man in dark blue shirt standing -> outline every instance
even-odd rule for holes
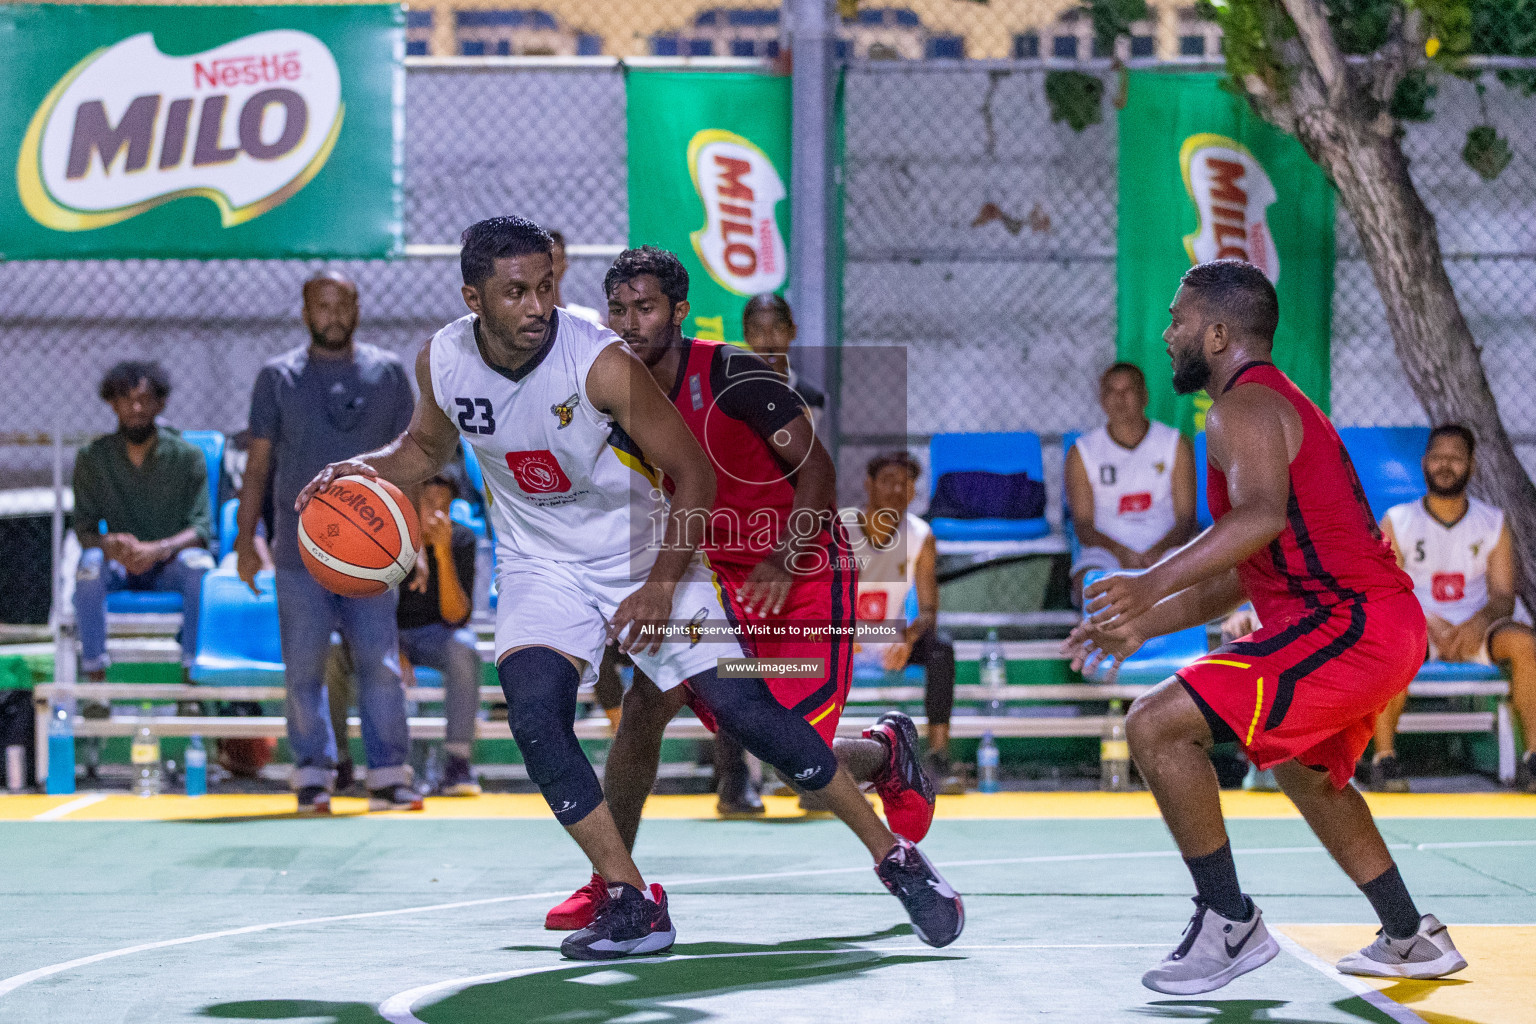
[[[395,590],[370,598],[342,598],[324,589],[303,566],[297,535],[296,495],[324,466],[380,447],[398,437],[410,422],[415,402],[406,368],[395,354],[352,340],[358,321],[357,289],[347,276],[329,271],[304,282],[303,315],[312,342],[267,362],[256,379],[250,413],[251,442],[239,508],[237,551],[239,576],[254,588],[260,560],[253,540],[269,482],[274,490],[273,554],[287,693],[288,738],[295,757],[294,784],[301,813],[329,813],[338,749],[328,714],[323,678],[333,630],[341,632],[352,652],[356,671],[371,810],[422,809],[421,797],[411,787],[408,726],[398,658]]]

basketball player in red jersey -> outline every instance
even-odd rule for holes
[[[1208,392],[1215,401],[1207,413],[1208,500],[1216,525],[1141,575],[1108,577],[1086,590],[1086,618],[1065,644],[1076,668],[1132,654],[1146,639],[1210,621],[1250,599],[1264,627],[1195,662],[1135,701],[1126,724],[1132,753],[1194,878],[1196,910],[1181,944],[1142,981],[1155,991],[1184,995],[1213,990],[1268,961],[1279,951],[1257,908],[1240,889],[1208,751],[1214,742],[1236,740],[1261,769],[1269,768],[1325,847],[1371,902],[1383,926],[1375,942],[1337,964],[1345,973],[1417,979],[1441,977],[1467,965],[1434,915],[1420,915],[1351,776],[1380,710],[1409,684],[1422,661],[1426,640],[1425,617],[1367,505],[1348,455],[1330,421],[1270,360],[1280,310],[1273,286],[1260,270],[1242,261],[1220,260],[1193,267],[1182,279],[1165,336],[1178,393]]]
[[[907,715],[889,711],[860,739],[834,738],[851,681],[857,586],[856,564],[841,523],[835,518],[835,470],[797,393],[759,357],[734,345],[688,338],[681,331],[689,312],[687,271],[673,253],[647,246],[622,252],[605,280],[610,325],[649,368],[717,469],[717,495],[701,545],[727,599],[726,610],[744,624],[823,630],[816,636],[748,635],[755,657],[820,659],[824,669],[815,676],[766,677],[769,689],[782,705],[803,714],[857,782],[875,782],[892,832],[915,843],[929,831],[936,795],[922,770],[915,726]],[[624,700],[622,720],[605,768],[604,791],[622,836],[632,849],[646,799],[655,780],[665,726],[691,697],[685,686],[664,693],[639,675]],[[607,890],[591,882],[548,913],[546,928],[581,928]],[[713,729],[709,708],[693,698],[694,711]]]

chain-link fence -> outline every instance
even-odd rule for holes
[[[851,61],[846,86],[844,343],[901,346],[907,352],[907,435],[915,450],[939,430],[1030,429],[1051,434],[1096,423],[1095,375],[1113,356],[1115,330],[1116,128],[1111,74],[1100,121],[1079,132],[1052,117],[1045,80],[1058,61],[1093,59],[1092,27],[1063,0],[911,0],[906,7],[863,7],[841,30]],[[238,430],[245,421],[251,383],[261,362],[306,340],[298,318],[300,284],[320,263],[263,261],[0,262],[0,477],[7,487],[48,482],[54,429],[74,444],[113,425],[94,388],[104,368],[120,358],[155,357],[171,368],[175,388],[166,417],[180,426]],[[572,248],[564,298],[596,307],[609,254],[628,238],[623,71],[612,64],[431,61],[411,66],[406,93],[406,238],[415,253],[452,245],[463,225],[511,209],[563,230]],[[1475,84],[1440,75],[1429,121],[1405,126],[1414,176],[1437,219],[1451,271],[1509,426],[1536,464],[1536,410],[1522,399],[1536,382],[1524,349],[1536,296],[1536,137],[1524,80],[1488,72]],[[704,54],[773,56],[783,30],[776,5],[725,0],[691,3],[540,0],[561,28],[602,37],[598,54],[666,53]],[[1342,424],[1420,423],[1423,416],[1396,360],[1378,297],[1346,216],[1340,213],[1334,316],[1334,413]],[[339,265],[359,280],[364,318],[358,337],[406,354],[462,308],[451,247],[434,256]],[[869,451],[902,440],[881,427],[884,409],[863,368],[849,362],[843,384],[844,472],[852,498]],[[1210,59],[1178,33],[1197,27],[1184,8],[1159,7],[1153,48],[1124,35],[1130,59]],[[1490,124],[1509,145],[1509,163],[1487,182],[1461,159],[1468,128]],[[1514,54],[1535,48],[1536,3],[1509,1],[1530,18],[1478,30]],[[508,54],[528,54],[540,19],[508,16],[502,28],[526,30]],[[486,0],[468,0],[432,10],[434,19],[503,9]],[[946,33],[965,37],[959,53],[928,45]],[[1081,48],[1056,43],[1061,26],[1074,26]],[[907,46],[909,15],[918,19],[923,46]],[[460,35],[428,51],[464,52]]]
[[[847,79],[845,344],[906,345],[909,355],[909,439],[919,452],[927,436],[938,431],[1031,430],[1052,434],[1097,424],[1096,375],[1114,359],[1116,326],[1117,149],[1114,105],[1103,101],[1103,120],[1078,132],[1050,116],[1043,68],[888,62],[855,65]],[[1529,358],[1536,308],[1536,100],[1488,72],[1476,83],[1450,76],[1439,78],[1430,121],[1407,124],[1404,142],[1415,182],[1436,219],[1449,270],[1504,417],[1528,466],[1536,470],[1536,367]],[[1382,305],[1348,216],[1339,209],[1333,311],[1332,412],[1345,425],[1420,425],[1426,418],[1397,359]],[[1461,157],[1470,127],[1491,124],[1510,147],[1510,161],[1493,181],[1483,179]],[[889,439],[844,438],[844,474]],[[853,435],[861,413],[859,381],[845,380],[844,420]]]
[[[46,483],[51,474],[51,433],[59,428],[71,446],[114,426],[110,410],[94,396],[104,369],[122,358],[156,358],[170,370],[174,387],[165,418],[178,426],[239,431],[245,424],[252,382],[263,361],[308,341],[298,317],[302,281],[323,265],[345,271],[360,283],[362,322],[357,338],[408,355],[443,324],[463,313],[457,259],[449,255],[366,262],[249,261],[0,261],[0,477],[11,487]],[[413,247],[454,244],[463,227],[485,216],[514,210],[565,233],[572,255],[561,293],[564,300],[599,307],[607,257],[593,256],[623,244],[626,237],[624,89],[620,70],[608,69],[419,69],[410,73],[406,117],[406,237]]]

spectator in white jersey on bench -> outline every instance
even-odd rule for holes
[[[1071,569],[1073,602],[1080,606],[1084,574],[1091,570],[1146,569],[1168,552],[1191,539],[1196,532],[1196,473],[1192,445],[1176,429],[1146,417],[1149,396],[1143,371],[1133,364],[1118,361],[1100,377],[1100,403],[1107,417],[1106,425],[1080,437],[1065,458],[1066,501],[1081,549]]]
[[[1382,531],[1391,542],[1399,562],[1412,579],[1416,595],[1427,617],[1430,660],[1505,666],[1509,679],[1511,701],[1526,741],[1516,784],[1536,793],[1536,634],[1530,626],[1514,621],[1516,572],[1512,536],[1503,511],[1466,494],[1475,466],[1475,439],[1470,429],[1455,423],[1434,428],[1422,464],[1428,492],[1423,499],[1391,507],[1382,521]],[[1368,778],[1372,790],[1407,791],[1395,750],[1396,730],[1408,696],[1405,690],[1378,717],[1375,730],[1375,750]]]

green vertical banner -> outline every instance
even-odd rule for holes
[[[391,4],[208,6],[0,4],[0,35],[6,60],[0,63],[0,259],[382,257],[398,255],[402,245],[403,10]]]
[[[1220,88],[1221,75],[1130,71],[1128,102],[1119,117],[1118,298],[1118,357],[1143,367],[1151,394],[1150,416],[1187,432],[1203,430],[1208,395],[1177,396],[1171,388],[1171,368],[1162,337],[1180,276],[1194,264],[1220,258],[1241,258],[1262,269],[1276,286],[1282,311],[1273,360],[1325,413],[1329,408],[1331,307],[1335,256],[1333,187],[1295,139],[1261,120],[1244,101]]]
[[[626,80],[627,100],[629,235],[631,245],[651,244],[677,253],[689,271],[691,313],[684,332],[704,339],[741,341],[743,306],[753,295],[782,291],[788,282],[789,195],[788,188],[791,153],[791,89],[788,77],[754,74],[629,69]]]

